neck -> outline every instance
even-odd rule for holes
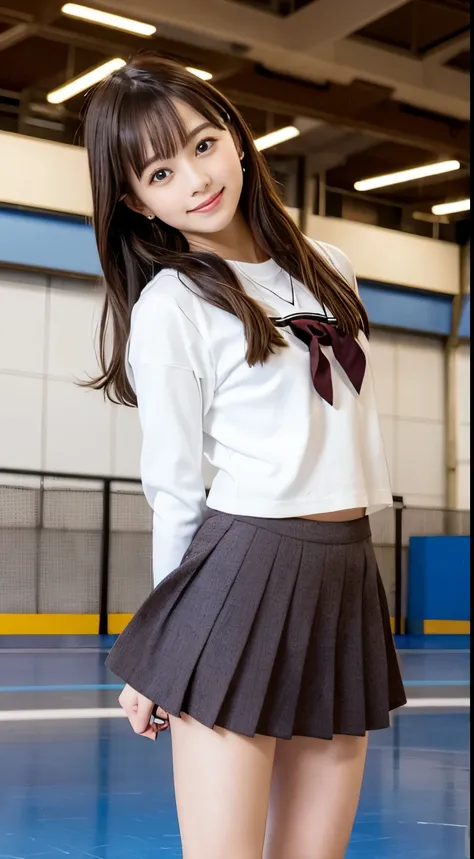
[[[269,257],[256,243],[249,227],[239,209],[231,223],[224,230],[209,234],[200,234],[186,233],[185,235],[191,250],[211,252],[224,259],[238,262],[257,263],[266,261]]]

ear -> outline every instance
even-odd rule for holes
[[[124,202],[130,209],[138,214],[142,215],[147,218],[151,216],[154,217],[154,213],[140,201],[136,195],[132,193],[127,193],[120,196],[120,201]]]

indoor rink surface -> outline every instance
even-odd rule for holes
[[[153,746],[134,735],[126,719],[120,716],[117,699],[122,684],[103,665],[113,639],[88,636],[79,638],[11,637],[0,639],[0,859],[52,859],[86,857],[90,859],[149,859],[182,857],[172,782],[170,731],[163,733]],[[469,787],[469,638],[460,635],[401,639],[396,641],[410,705],[394,716],[391,728],[371,735],[362,796],[346,859],[463,859],[467,854]]]

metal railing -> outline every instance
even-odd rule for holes
[[[99,634],[108,634],[108,614],[133,614],[149,593],[152,587],[151,549],[152,513],[142,493],[140,482],[136,479],[56,472],[41,472],[7,468],[0,470],[0,613],[29,614],[50,613],[99,614]],[[469,533],[469,512],[405,507],[401,496],[394,496],[394,507],[383,510],[370,517],[374,547],[397,633],[402,634],[406,605],[408,570],[408,542],[411,535]]]

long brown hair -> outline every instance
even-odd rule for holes
[[[127,405],[136,405],[136,398],[125,373],[125,356],[132,310],[146,284],[163,268],[172,268],[192,281],[205,301],[237,316],[243,323],[247,344],[246,358],[250,366],[265,362],[270,354],[287,343],[258,302],[248,296],[230,266],[214,253],[191,251],[183,234],[156,218],[151,221],[131,210],[120,198],[128,191],[127,174],[131,168],[140,177],[146,158],[144,137],[151,139],[158,157],[165,159],[175,156],[185,140],[185,131],[174,106],[174,101],[182,101],[219,128],[229,128],[245,155],[245,172],[240,207],[257,245],[294,278],[303,283],[333,314],[344,331],[356,337],[361,327],[368,333],[368,317],[354,290],[307,241],[289,216],[274,189],[273,181],[263,156],[257,151],[249,128],[234,106],[217,90],[176,63],[152,54],[141,54],[98,85],[90,96],[85,119],[84,136],[89,162],[93,201],[93,220],[100,261],[105,278],[106,294],[100,325],[99,357],[101,376],[83,384],[101,390],[110,400]],[[109,323],[112,327],[111,355],[107,347]]]

